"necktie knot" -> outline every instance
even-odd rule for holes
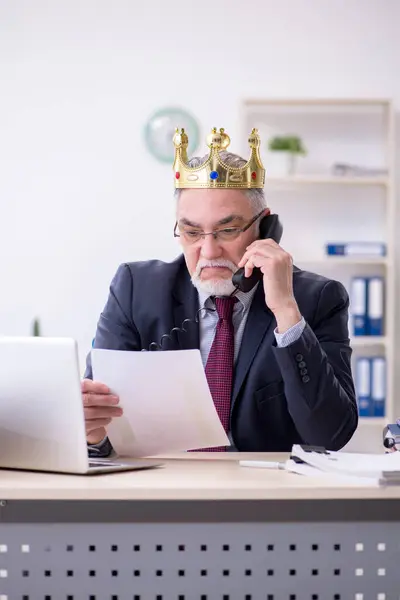
[[[226,321],[232,321],[232,317],[233,311],[234,306],[237,301],[237,297],[215,297],[215,304],[217,312],[219,318]]]

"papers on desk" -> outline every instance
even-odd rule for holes
[[[229,440],[223,428],[215,408],[208,386],[199,350],[140,352],[92,349],[93,378],[104,383],[120,398],[120,405],[123,409],[123,416],[114,419],[107,428],[107,434],[116,452],[123,457],[140,457],[165,453],[220,446],[230,446]]]
[[[286,464],[286,470],[312,477],[321,477],[325,479],[357,485],[400,485],[400,452],[376,454],[365,454],[327,451],[323,452],[306,450],[301,445],[293,445],[291,457]]]

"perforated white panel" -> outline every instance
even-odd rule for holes
[[[331,523],[253,524],[249,523],[199,524],[100,524],[0,524],[0,600],[400,600],[400,525],[385,523]]]

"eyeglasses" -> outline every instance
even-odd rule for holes
[[[264,212],[264,209],[254,217],[243,227],[229,227],[212,231],[207,233],[201,230],[193,228],[179,228],[177,223],[175,223],[174,232],[174,237],[182,238],[183,241],[188,244],[192,244],[205,239],[205,236],[212,235],[215,241],[224,242],[232,241],[238,238],[240,234],[244,232],[250,228],[252,224],[256,222]]]

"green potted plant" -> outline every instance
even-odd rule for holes
[[[32,327],[32,336],[36,337],[40,337],[41,333],[40,332],[40,323],[38,318],[34,319]]]
[[[300,137],[293,135],[288,135],[284,136],[276,136],[270,139],[268,143],[268,147],[270,151],[270,158],[274,157],[276,159],[273,164],[270,165],[270,170],[267,165],[266,171],[272,174],[278,176],[294,175],[296,168],[296,160],[299,155],[306,155],[306,150]]]

